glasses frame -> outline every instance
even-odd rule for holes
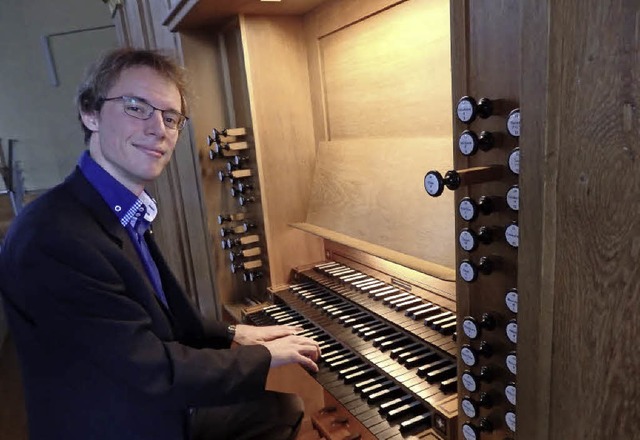
[[[142,120],[146,120],[150,119],[156,110],[161,113],[164,126],[170,129],[174,129],[180,131],[185,127],[186,122],[189,118],[183,114],[175,110],[167,109],[161,109],[156,107],[142,98],[126,95],[106,98],[102,98],[98,101],[102,103],[109,101],[115,101],[120,100],[125,104],[129,102],[141,103],[148,106],[153,110],[145,117],[141,117],[141,114],[135,114],[127,112],[127,106],[123,104],[123,110],[125,114],[134,118]],[[179,116],[180,118],[175,127],[168,126],[164,117],[166,112],[170,112]]]

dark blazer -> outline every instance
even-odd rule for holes
[[[244,346],[231,350],[225,336],[227,325],[202,319],[176,281],[150,236],[147,241],[162,277],[162,284],[170,306],[168,311],[157,298],[129,236],[105,202],[77,168],[64,182],[32,202],[12,224],[0,255],[0,285],[10,326],[21,361],[31,440],[127,440],[173,440],[186,438],[187,410],[192,407],[213,406],[250,398],[263,390],[270,363],[270,354],[264,346]]]

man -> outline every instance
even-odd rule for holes
[[[177,284],[153,240],[148,228],[156,213],[155,203],[144,191],[145,186],[159,176],[170,159],[185,118],[185,88],[180,69],[168,59],[150,51],[119,49],[104,56],[92,69],[78,92],[78,109],[88,147],[75,171],[62,183],[30,204],[11,226],[0,255],[0,286],[22,367],[31,439],[97,440],[228,439],[293,439],[303,413],[298,397],[263,391],[268,368],[296,362],[315,372],[319,348],[313,340],[293,334],[299,329],[283,326],[260,328],[239,324],[236,328],[202,319]],[[229,350],[232,341],[242,345]]]

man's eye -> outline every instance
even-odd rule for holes
[[[144,108],[138,105],[134,104],[131,104],[127,105],[127,110],[130,112],[142,114],[146,113],[145,112]]]
[[[165,122],[174,124],[177,123],[178,119],[179,119],[178,115],[171,113],[166,113],[165,112],[164,117]]]

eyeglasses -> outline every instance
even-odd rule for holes
[[[163,122],[166,127],[172,129],[182,130],[188,118],[184,115],[174,110],[163,110],[158,108],[147,102],[141,98],[126,96],[119,96],[121,97],[101,98],[102,102],[119,100],[123,102],[123,107],[125,114],[141,120],[149,120],[156,109],[161,113]]]

